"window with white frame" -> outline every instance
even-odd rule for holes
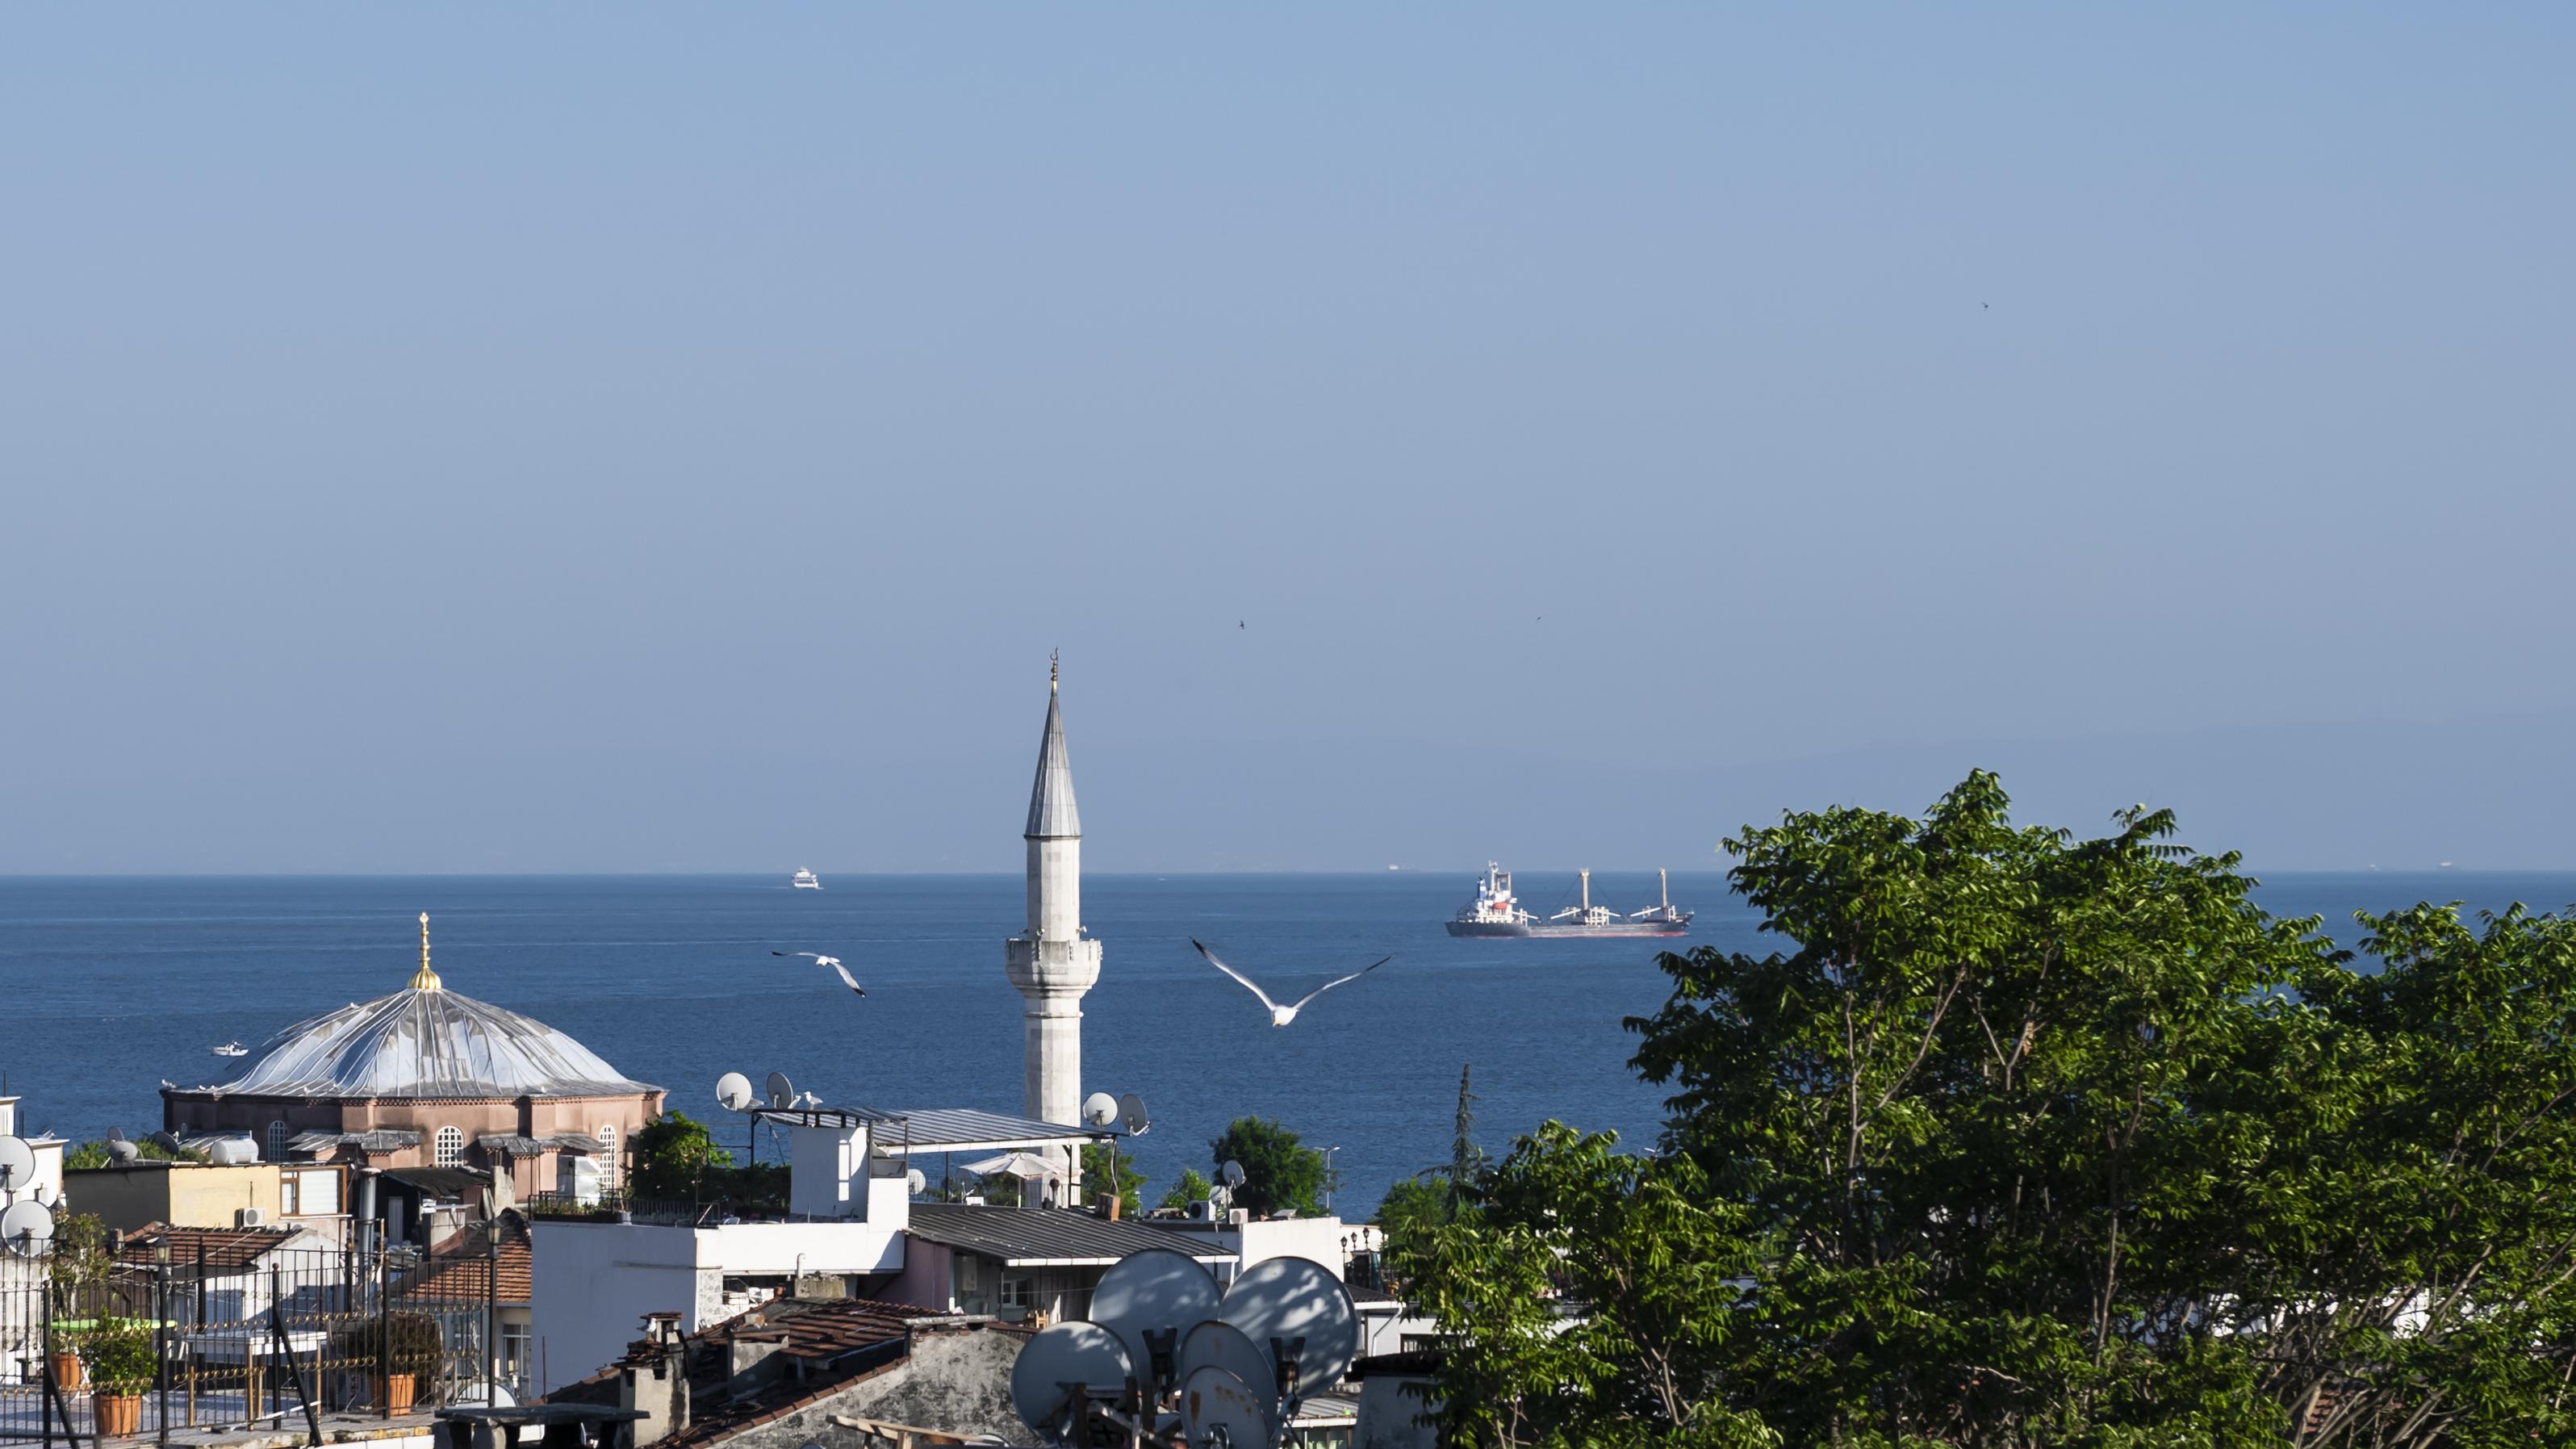
[[[448,1125],[438,1129],[435,1135],[434,1161],[437,1166],[456,1166],[462,1163],[464,1152],[464,1135],[460,1127]]]
[[[285,1160],[288,1148],[289,1136],[288,1126],[282,1121],[274,1121],[266,1128],[266,1159],[271,1162],[279,1162]]]
[[[1033,1307],[1035,1299],[1034,1280],[1029,1277],[1005,1277],[1000,1278],[998,1285],[998,1302],[1005,1311],[1026,1311]]]

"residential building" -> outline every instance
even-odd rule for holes
[[[924,1202],[912,1205],[904,1272],[884,1293],[901,1301],[939,1306],[948,1312],[992,1316],[1008,1322],[1034,1325],[1088,1319],[1092,1290],[1108,1267],[1138,1252],[1156,1249],[1184,1252],[1221,1277],[1231,1277],[1235,1260],[1230,1250],[1169,1231],[1160,1224],[1110,1220],[1081,1211],[1002,1208]]]
[[[349,1218],[347,1170],[337,1165],[254,1162],[234,1165],[140,1159],[99,1168],[71,1170],[63,1174],[65,1198],[73,1210],[97,1216],[108,1228],[133,1233],[152,1223],[195,1229],[278,1226],[306,1229],[335,1244],[346,1239]]]

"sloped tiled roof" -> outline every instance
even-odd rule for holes
[[[398,1296],[450,1300],[481,1300],[489,1296],[498,1303],[525,1304],[533,1302],[532,1241],[524,1220],[516,1212],[505,1212],[493,1221],[468,1227],[431,1252],[422,1266],[398,1292]],[[490,1248],[497,1231],[499,1241],[497,1289],[492,1278],[496,1264]]]

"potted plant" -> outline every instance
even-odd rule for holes
[[[377,1402],[391,1414],[405,1413],[412,1407],[419,1379],[436,1373],[444,1348],[436,1321],[426,1315],[399,1313],[380,1319],[370,1319],[348,1326],[334,1336],[334,1351],[350,1370],[374,1378]]]
[[[82,1351],[94,1390],[93,1400],[96,1432],[101,1438],[130,1436],[140,1431],[142,1397],[155,1383],[158,1366],[151,1330],[145,1326],[123,1323],[98,1327],[85,1336]]]
[[[86,1321],[65,1321],[52,1324],[53,1347],[48,1360],[55,1383],[61,1392],[70,1393],[82,1389],[86,1383],[81,1354],[83,1343],[94,1325]]]

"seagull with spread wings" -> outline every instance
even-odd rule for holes
[[[866,994],[863,987],[852,977],[839,958],[812,952],[791,952],[771,951],[772,956],[785,957],[810,957],[820,965],[829,966],[838,974],[842,982],[857,996],[863,998]]]
[[[1202,943],[1193,938],[1191,943],[1209,963],[1251,991],[1271,1013],[1271,1025],[1283,1028],[1291,1024],[1302,1009],[1325,992],[1366,975],[1392,958],[1383,957],[1358,971],[1329,982],[1289,1005],[1283,1006],[1273,1001],[1261,987],[1220,960]]]

